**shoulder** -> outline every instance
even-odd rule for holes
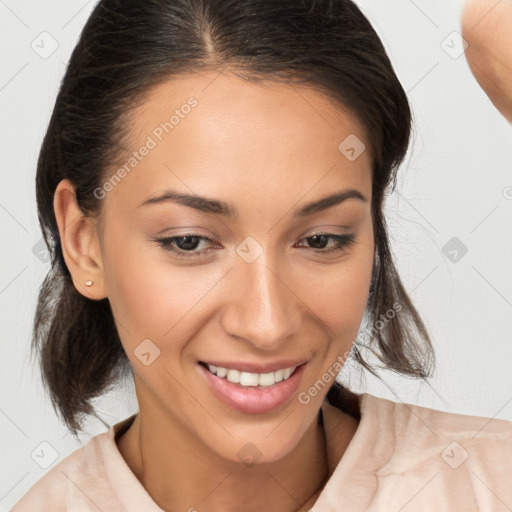
[[[499,511],[511,510],[503,504],[512,504],[512,488],[509,483],[512,467],[512,422],[494,418],[457,414],[401,402],[395,402],[366,393],[359,396],[361,418],[353,436],[323,492],[314,511],[329,512],[343,508],[349,510],[405,510],[446,512],[456,510],[471,510]],[[342,423],[331,422],[334,429],[342,427]]]
[[[484,503],[492,503],[490,510],[502,510],[503,503],[512,503],[512,492],[510,484],[510,477],[512,470],[512,422],[500,419],[460,414],[404,403],[394,402],[366,394],[362,403],[362,414],[367,416],[375,441],[367,439],[379,460],[376,471],[381,477],[381,485],[393,486],[400,482],[403,489],[397,491],[397,496],[411,494],[407,487],[423,482],[426,487],[415,499],[416,506],[421,510],[428,505],[436,504],[439,510],[462,509]]]
[[[442,450],[440,456],[449,460],[452,450],[459,451],[462,457],[465,448],[469,458],[470,454],[474,460],[494,454],[498,460],[512,453],[512,422],[496,418],[461,414],[444,411],[402,402],[395,402],[368,394],[364,394],[361,403],[362,412],[374,426],[379,426],[379,434],[388,438],[387,442],[391,444],[397,454],[406,449],[408,453],[429,448],[433,450]],[[507,460],[512,466],[512,457]],[[387,434],[382,433],[385,427]]]
[[[50,510],[57,512],[66,510],[66,497],[68,488],[82,465],[86,448],[94,440],[92,439],[84,446],[73,452],[42,476],[24,495],[15,505],[12,512],[34,512],[46,510]]]
[[[507,443],[512,442],[512,422],[498,418],[463,414],[445,411],[408,403],[392,401],[364,393],[362,401],[362,409],[369,415],[392,422],[395,428],[406,431],[415,426],[419,428],[429,430],[434,437],[442,437],[447,436],[462,439],[473,439],[477,440],[494,439],[500,439]]]
[[[115,444],[115,435],[133,420],[133,416],[110,427],[108,431],[93,437],[83,446],[67,456],[36,482],[14,506],[13,512],[32,512],[47,511],[58,512],[70,510],[78,510],[82,511],[97,510],[100,503],[105,506],[104,510],[119,510],[119,501],[112,483],[121,477],[117,474],[129,473]]]

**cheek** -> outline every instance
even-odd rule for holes
[[[202,269],[173,265],[166,255],[164,251],[145,242],[130,240],[129,236],[112,235],[105,244],[104,268],[109,299],[113,313],[117,323],[120,336],[127,351],[148,337],[160,347],[172,340],[173,344],[180,339],[184,345],[189,334],[186,327],[192,325],[195,317],[201,310],[200,303],[219,279],[216,273],[208,272],[206,265]]]
[[[357,244],[353,245],[346,259],[328,269],[312,274],[305,282],[300,296],[308,297],[306,303],[328,329],[331,336],[342,334],[345,339],[352,341],[356,336],[359,329],[367,302],[373,264],[373,233],[369,231],[358,239]]]

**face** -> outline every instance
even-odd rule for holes
[[[230,74],[204,74],[177,77],[152,89],[132,116],[124,156],[107,176],[117,175],[97,193],[102,199],[100,247],[106,290],[126,354],[132,363],[141,417],[169,429],[226,459],[239,461],[244,449],[258,449],[261,462],[279,459],[296,446],[317,416],[321,403],[357,335],[368,296],[374,252],[371,206],[371,161],[368,149],[357,155],[368,142],[357,118],[310,88],[268,83],[252,84]],[[335,195],[337,199],[321,202],[326,197]]]

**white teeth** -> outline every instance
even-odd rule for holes
[[[240,373],[238,370],[228,369],[227,372],[227,380],[233,383],[239,383],[240,381]]]
[[[239,383],[243,386],[257,386],[259,381],[259,377],[258,374],[246,372],[241,372],[240,376],[240,380]]]
[[[276,380],[275,379],[274,372],[269,372],[271,373],[259,374],[258,383],[261,386],[270,386],[274,384],[275,384]]]
[[[263,373],[261,374],[249,372],[241,372],[237,370],[225,368],[213,365],[207,365],[210,372],[218,377],[225,378],[230,382],[238,384],[245,387],[268,387],[289,378],[296,368],[297,367],[292,367],[278,370],[273,372]]]

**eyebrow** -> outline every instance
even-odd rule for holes
[[[214,199],[170,190],[168,190],[163,193],[155,197],[151,197],[140,204],[139,207],[141,206],[171,202],[197,210],[205,213],[220,215],[234,219],[238,219],[238,212],[236,208],[222,201]],[[357,199],[363,202],[367,202],[366,197],[359,191],[355,189],[345,189],[304,205],[292,215],[295,218],[302,218],[322,211],[339,204],[349,199]]]

